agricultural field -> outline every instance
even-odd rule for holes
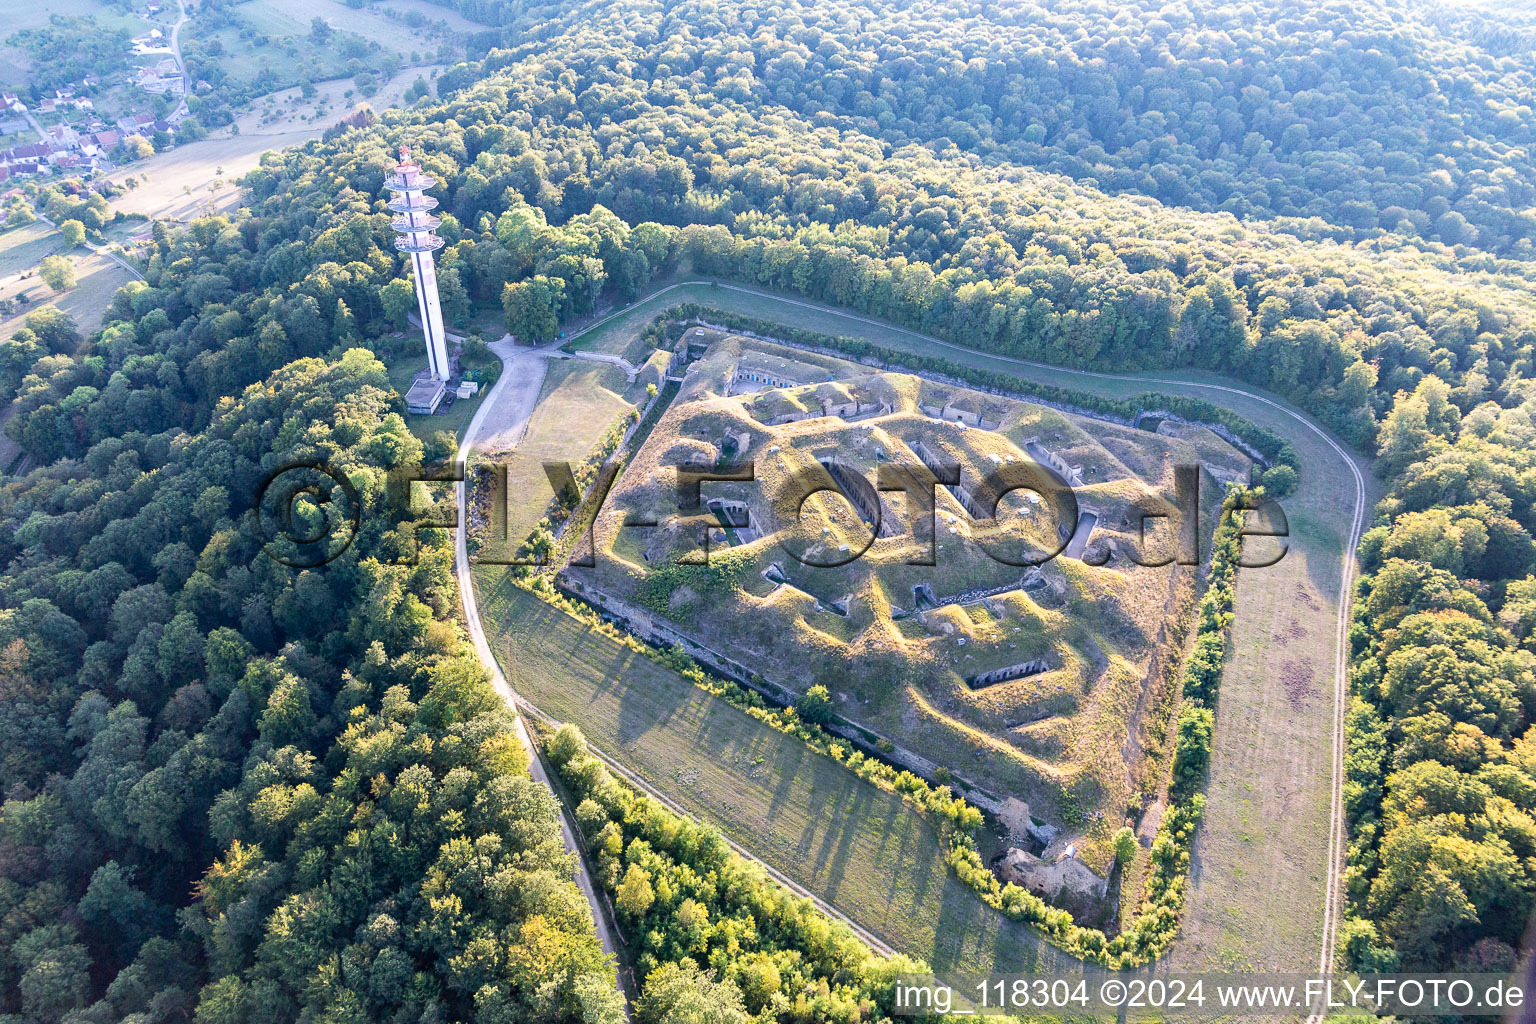
[[[1144,785],[1142,751],[1160,747],[1169,708],[1162,665],[1177,657],[1182,630],[1167,628],[1196,597],[1195,567],[1135,564],[1174,560],[1181,530],[1193,528],[1176,503],[1175,466],[1200,467],[1206,531],[1226,481],[1247,480],[1249,459],[1202,429],[1177,437],[1090,420],[905,374],[877,373],[844,361],[694,328],[679,345],[695,354],[678,397],[621,476],[597,521],[597,566],[567,570],[576,584],[601,594],[609,612],[647,622],[654,618],[790,695],[824,684],[841,715],[979,786],[995,807],[1010,799],[1019,843],[1030,837],[1051,857],[1070,843],[1089,866],[1108,874],[1110,837],[1158,784]],[[675,475],[682,466],[722,471],[751,462],[754,480],[708,484],[701,512],[679,514]],[[947,466],[958,485],[935,488],[933,514],[915,514],[901,493],[877,494],[873,481],[883,472],[929,481]]]
[[[144,214],[155,219],[187,220],[208,214],[232,211],[240,205],[239,178],[259,165],[262,154],[302,143],[321,136],[324,131],[364,103],[358,95],[346,96],[354,87],[351,77],[316,83],[316,97],[304,99],[298,88],[281,91],[264,98],[235,122],[239,132],[224,128],[206,137],[121,168],[109,177],[116,183],[131,182],[128,191],[110,201],[111,210]],[[386,82],[366,104],[379,109],[399,104],[417,77],[434,78],[439,67],[407,68]]]
[[[1075,963],[1028,929],[993,912],[948,872],[936,833],[902,801],[712,695],[511,584],[504,567],[481,565],[474,570],[483,623],[508,680],[519,693],[556,719],[578,723],[594,747],[616,758],[690,813],[718,827],[753,853],[894,946],[947,972],[1070,971]]]
[[[85,336],[101,326],[102,317],[117,290],[132,280],[131,274],[107,257],[80,248],[68,256],[75,266],[76,285],[58,294],[40,280],[35,270],[0,277],[0,300],[26,297],[29,301],[20,305],[9,317],[0,311],[0,339],[8,338],[22,325],[27,315],[44,305],[55,306],[70,317]]]

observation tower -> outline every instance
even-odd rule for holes
[[[385,179],[384,188],[393,195],[386,205],[395,215],[390,225],[398,234],[394,244],[397,250],[410,256],[414,273],[415,288],[426,345],[430,381],[437,384],[436,397],[440,399],[443,388],[450,375],[446,338],[441,312],[433,253],[445,243],[435,232],[442,221],[431,213],[438,205],[438,201],[424,193],[438,184],[433,177],[422,172],[419,165],[411,161],[409,148],[402,146],[396,172]]]

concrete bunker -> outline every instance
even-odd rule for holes
[[[1043,673],[1050,670],[1050,664],[1043,658],[1036,658],[1031,660],[1002,667],[974,675],[966,680],[971,689],[979,689]]]

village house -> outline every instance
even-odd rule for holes
[[[72,107],[84,111],[94,110],[94,102],[87,98],[76,96],[73,89],[60,89],[55,91],[54,95],[41,101],[40,108],[41,112],[50,112],[57,109]]]
[[[116,132],[108,131],[99,131],[81,137],[81,150],[86,156],[96,160],[103,160],[119,142],[119,137]]]
[[[116,123],[116,128],[124,137],[132,135],[146,135],[152,133],[154,120],[153,115],[143,114],[121,117]]]
[[[14,165],[25,162],[37,163],[49,157],[50,149],[46,145],[34,143],[13,147],[0,154],[0,163],[4,163]]]
[[[46,141],[54,151],[80,148],[81,136],[75,129],[66,124],[61,124],[48,129],[46,133]]]

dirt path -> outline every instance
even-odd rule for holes
[[[601,362],[616,366],[623,370],[631,382],[635,380],[640,368],[616,354],[588,351],[562,352],[553,353],[552,358],[572,359]],[[578,334],[572,338],[562,339],[561,344],[565,344],[581,335]],[[591,326],[595,327],[606,321],[599,321]]]
[[[117,254],[105,247],[96,245],[87,239],[81,244],[94,254],[107,258],[125,270],[136,280],[144,280],[143,274],[135,267]],[[38,220],[57,230],[57,225],[46,216],[41,213],[36,213]]]

